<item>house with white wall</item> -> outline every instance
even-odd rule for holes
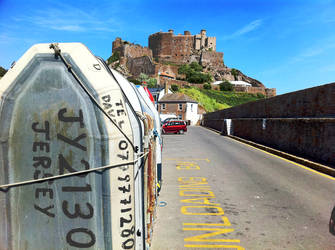
[[[182,93],[168,93],[170,94],[165,94],[158,102],[158,110],[160,114],[173,114],[177,117],[186,121],[189,121],[191,125],[195,125],[198,121],[200,116],[198,112],[198,103],[194,100],[192,99],[188,96]]]

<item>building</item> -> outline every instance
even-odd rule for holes
[[[165,90],[164,86],[159,88],[148,88],[148,89],[152,95],[154,99],[155,103],[155,107],[158,111],[158,101],[164,96],[166,91],[167,91],[168,94],[170,94],[173,92],[169,89]]]
[[[185,77],[178,72],[180,65],[196,62],[202,66],[204,72],[209,73],[218,81],[229,80],[234,86],[234,90],[240,92],[259,93],[269,97],[276,95],[276,89],[268,89],[260,82],[250,77],[235,69],[236,74],[232,75],[232,70],[224,65],[223,56],[223,52],[216,52],[216,37],[211,37],[207,36],[206,30],[202,29],[199,34],[192,35],[189,31],[184,31],[184,34],[174,34],[173,29],[166,32],[161,31],[150,35],[148,39],[148,47],[143,47],[139,45],[125,41],[117,37],[113,43],[113,51],[116,59],[118,54],[120,59],[115,61],[111,67],[116,68],[124,75],[128,78],[138,78],[142,72],[148,76],[157,78],[157,82],[158,86],[170,85],[174,84],[180,86],[190,86],[193,84],[180,80]],[[212,84],[217,89],[216,82]],[[238,80],[236,83],[232,80]],[[242,81],[246,82],[241,84]]]
[[[188,96],[182,93],[172,93],[170,94],[165,94],[158,102],[158,110],[160,114],[173,114],[177,116],[177,117],[186,121],[189,121],[191,125],[195,125],[198,121],[200,116],[199,117],[198,110],[198,103],[194,100],[192,99]]]
[[[249,83],[244,81],[230,81],[231,84],[235,87],[235,86],[238,87],[252,87],[252,84]]]
[[[152,54],[155,59],[160,62],[169,62],[179,64],[189,63],[193,61],[202,62],[202,60],[206,63],[213,60],[221,66],[223,66],[223,53],[219,52],[216,52],[216,37],[207,37],[206,30],[202,29],[199,34],[193,35],[188,31],[184,31],[183,35],[181,34],[175,35],[173,30],[169,30],[168,32],[158,32],[153,34],[149,36],[149,47],[152,51]]]

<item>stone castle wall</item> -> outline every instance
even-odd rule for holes
[[[135,58],[140,57],[147,56],[151,58],[152,58],[152,50],[147,47],[143,47],[139,45],[129,45],[125,47],[125,56],[129,58]]]
[[[203,67],[214,66],[212,67],[222,66],[220,67],[224,66],[223,57],[223,52],[209,51],[205,51],[201,53],[200,63]]]
[[[178,65],[187,64],[193,62],[197,62],[204,67],[204,72],[211,73],[215,80],[233,80],[236,78],[231,74],[231,70],[224,65],[223,56],[225,55],[221,52],[216,52],[216,37],[207,37],[206,30],[201,30],[200,34],[192,35],[189,31],[185,31],[183,35],[179,34],[175,35],[171,29],[169,32],[158,32],[149,36],[149,47],[145,47],[125,41],[117,37],[113,43],[113,53],[119,51],[121,58],[119,64],[128,69],[129,74],[136,76],[143,72],[151,77],[157,77],[158,73],[163,72],[173,76],[175,78],[181,78],[182,76],[178,75]],[[275,89],[266,89],[262,83],[245,75],[238,71],[237,79],[251,83],[255,87],[262,87],[262,89],[243,89],[238,91],[253,93],[261,93],[269,97],[276,95]],[[148,59],[143,58],[148,56]]]
[[[202,29],[201,34],[193,35],[188,31],[185,31],[183,36],[182,34],[174,35],[172,29],[168,32],[160,32],[153,34],[149,36],[149,47],[153,52],[153,57],[158,59],[158,61],[163,62],[170,62],[178,64],[182,64],[189,63],[193,61],[198,61],[199,63],[201,53],[209,51],[215,52],[210,55],[215,55],[216,46],[216,37],[206,37],[206,31]],[[223,65],[223,53],[214,56],[215,60],[221,56],[222,63],[221,61],[218,65]]]
[[[276,89],[274,88],[270,88],[260,87],[246,86],[248,87],[242,86],[233,86],[234,91],[237,92],[242,92],[254,94],[258,94],[258,93],[262,94],[267,97],[267,98],[276,96]]]
[[[169,79],[164,77],[160,77],[160,81],[159,81],[161,86],[164,86],[166,84],[169,88],[172,85],[176,85],[180,87],[180,88],[186,86],[192,86],[192,84],[186,81],[179,80],[173,79]]]
[[[142,73],[146,74],[150,76],[154,76],[156,68],[155,65],[150,58],[151,57],[145,56],[141,56],[143,57],[130,58],[129,57],[126,63],[126,64],[129,71],[133,76],[137,77]]]
[[[113,44],[112,51],[113,53],[117,51],[119,52],[121,57],[130,58],[135,58],[140,57],[147,56],[151,58],[153,57],[152,50],[147,47],[143,47],[139,45],[135,44],[132,44],[128,42],[124,41],[120,38],[116,38],[114,42],[113,40]]]
[[[177,36],[173,36],[171,41],[172,45],[171,56],[172,54],[172,62],[179,63],[186,63],[190,62],[191,55],[193,54],[193,47],[194,41],[193,36],[189,35],[179,35]]]
[[[149,47],[152,51],[154,59],[155,58],[160,58],[167,59],[167,60],[171,59],[172,51],[172,38],[173,34],[171,33],[165,33],[159,32],[161,33],[156,33],[149,36]]]
[[[281,95],[267,99],[261,100],[206,114],[204,117],[204,125],[222,131],[224,128],[224,119],[232,119],[233,135],[291,153],[324,163],[335,166],[335,83],[333,83]]]

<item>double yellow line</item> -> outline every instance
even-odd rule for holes
[[[260,151],[272,156],[280,159],[287,162],[292,164],[309,171],[324,177],[331,180],[335,180],[335,177],[333,177],[329,175],[318,171],[311,168],[298,163],[287,159],[285,158],[269,152],[259,148],[242,141],[247,141],[241,138],[237,139],[233,137],[229,136],[229,138],[240,143],[249,147]],[[208,129],[213,132],[217,134],[220,134],[220,132],[210,128],[204,127],[204,128]],[[320,164],[315,163],[315,165],[318,165],[326,169],[332,169],[328,167]],[[281,151],[278,150],[274,150],[279,152]],[[287,154],[283,152],[282,152],[283,154]]]

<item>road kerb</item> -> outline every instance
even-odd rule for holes
[[[288,153],[279,150],[266,146],[235,136],[229,135],[227,137],[231,138],[235,140],[239,141],[252,146],[256,148],[258,148],[262,150],[289,160],[298,163],[315,170],[328,175],[335,177],[335,169],[332,168],[325,165],[308,160]],[[221,134],[221,132],[212,128],[206,127],[202,126],[219,134]]]

